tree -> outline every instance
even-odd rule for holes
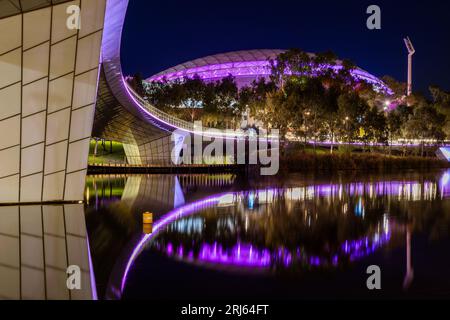
[[[271,70],[271,74],[270,78],[272,82],[274,82],[277,87],[283,91],[284,91],[285,85],[288,80],[292,80],[292,78],[299,78],[306,77],[310,76],[313,70],[314,70],[313,59],[311,55],[299,49],[291,49],[287,51],[280,54],[274,59],[270,60]]]
[[[368,143],[386,143],[388,140],[388,134],[387,129],[386,118],[383,113],[379,111],[376,107],[368,107],[365,112],[363,116],[362,126],[360,129],[360,140],[364,142],[367,146]]]
[[[255,81],[249,86],[242,88],[239,94],[239,102],[241,110],[247,109],[248,108],[251,114],[254,118],[262,123],[265,129],[269,129],[270,124],[271,122],[269,112],[267,108],[267,104],[268,100],[277,90],[275,83],[271,81],[267,81],[263,78]]]
[[[405,105],[399,105],[397,108],[391,111],[387,114],[387,118],[386,120],[387,124],[388,136],[389,145],[392,145],[393,140],[406,139],[406,133],[405,126],[407,122],[412,114],[412,109]],[[391,152],[391,148],[389,148],[389,152]]]
[[[432,97],[434,105],[437,111],[445,116],[445,122],[443,126],[443,132],[448,140],[450,137],[450,93],[444,91],[437,86],[430,86],[429,90],[430,90]]]
[[[160,109],[187,121],[196,121],[201,119],[204,122],[212,124],[216,127],[225,127],[236,126],[241,113],[241,107],[238,102],[238,89],[234,77],[230,76],[226,77],[220,81],[205,83],[197,74],[192,77],[186,77],[180,81],[166,82],[166,81],[147,84],[146,89],[146,96],[147,100]]]
[[[390,76],[386,75],[381,78],[384,83],[393,91],[393,99],[402,99],[406,94],[407,88],[407,84],[402,82],[397,81],[397,80]]]
[[[422,104],[415,107],[412,114],[406,124],[405,127],[407,137],[411,139],[419,139],[421,142],[421,155],[424,156],[424,151],[425,139],[443,140],[445,136],[442,130],[443,125],[445,122],[445,116],[437,112],[436,108],[428,104]]]
[[[321,136],[324,138],[328,138],[332,141],[332,145],[329,153],[333,153],[334,145],[336,141],[336,137],[338,133],[339,123],[339,119],[338,112],[339,108],[338,103],[338,98],[340,94],[340,90],[334,86],[326,87],[325,95],[323,101],[323,114],[322,119]]]
[[[359,133],[360,128],[362,127],[363,117],[365,111],[368,107],[366,103],[354,92],[340,94],[338,98],[338,105],[339,131],[342,139],[348,142],[356,140]]]
[[[238,90],[237,85],[233,76],[229,75],[229,76],[224,78],[220,81],[216,83],[212,86],[214,95],[214,97],[211,101],[211,105],[209,109],[214,110],[216,114],[220,114],[222,118],[222,121],[227,128],[233,127],[235,130],[242,114],[242,107],[238,101]]]
[[[309,78],[305,82],[301,84],[300,88],[301,92],[300,101],[300,111],[302,115],[306,116],[309,121],[309,125],[307,127],[307,134],[309,134],[313,137],[314,145],[314,149],[316,148],[316,144],[321,132],[322,124],[324,118],[326,113],[326,102],[325,104],[326,91],[324,87],[320,78]]]

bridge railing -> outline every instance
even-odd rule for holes
[[[144,99],[137,93],[127,84],[127,88],[130,93],[135,100],[140,104],[151,114],[156,118],[175,128],[184,129],[188,131],[193,132],[195,128],[193,123],[182,120],[174,116],[172,116],[157,108],[152,105]]]
[[[222,132],[212,131],[216,129],[205,127],[200,128],[194,125],[194,123],[182,120],[174,116],[168,114],[152,105],[148,101],[144,99],[130,87],[126,81],[124,80],[126,88],[134,100],[140,105],[144,108],[154,117],[158,120],[176,129],[181,129],[191,133],[200,134],[207,136],[214,137],[226,138],[231,136],[232,138],[236,137],[240,139],[248,137],[250,133],[243,130],[237,130],[233,132],[226,132],[226,130],[218,130]],[[271,139],[279,139],[278,135],[269,134],[266,138]]]

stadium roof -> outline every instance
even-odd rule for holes
[[[267,78],[271,73],[269,60],[274,59],[286,50],[272,49],[260,49],[258,50],[249,50],[232,52],[213,55],[186,62],[173,67],[159,73],[146,80],[150,82],[163,81],[169,82],[189,78],[193,78],[196,74],[202,79],[206,81],[217,81],[230,75],[234,76],[239,87],[242,87],[251,83],[259,78]],[[351,72],[355,78],[369,82],[377,89],[392,95],[392,91],[381,80],[364,70],[357,68]],[[340,69],[340,61],[336,61],[335,69]]]
[[[176,73],[194,68],[231,63],[242,62],[264,61],[272,58],[276,58],[280,54],[284,52],[283,50],[279,50],[261,49],[263,50],[258,50],[240,51],[218,54],[205,57],[197,59],[187,62],[183,63],[159,73],[151,78],[151,79]]]

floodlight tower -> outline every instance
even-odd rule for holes
[[[410,96],[412,93],[412,62],[413,56],[415,53],[415,49],[409,37],[408,37],[404,39],[409,55],[408,53],[408,79],[407,96]]]

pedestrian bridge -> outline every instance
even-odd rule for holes
[[[153,106],[137,94],[128,84],[123,75],[120,59],[121,37],[128,4],[128,0],[108,0],[106,7],[105,24],[101,56],[102,60],[100,75],[97,103],[93,131],[93,136],[123,143],[128,163],[135,165],[173,165],[173,160],[170,153],[174,150],[176,155],[180,152],[186,137],[197,135],[223,138],[223,134],[206,133],[202,130],[197,129],[193,123],[181,120],[162,111]],[[238,132],[234,138],[245,137],[245,132]],[[176,164],[180,161],[175,159]]]

